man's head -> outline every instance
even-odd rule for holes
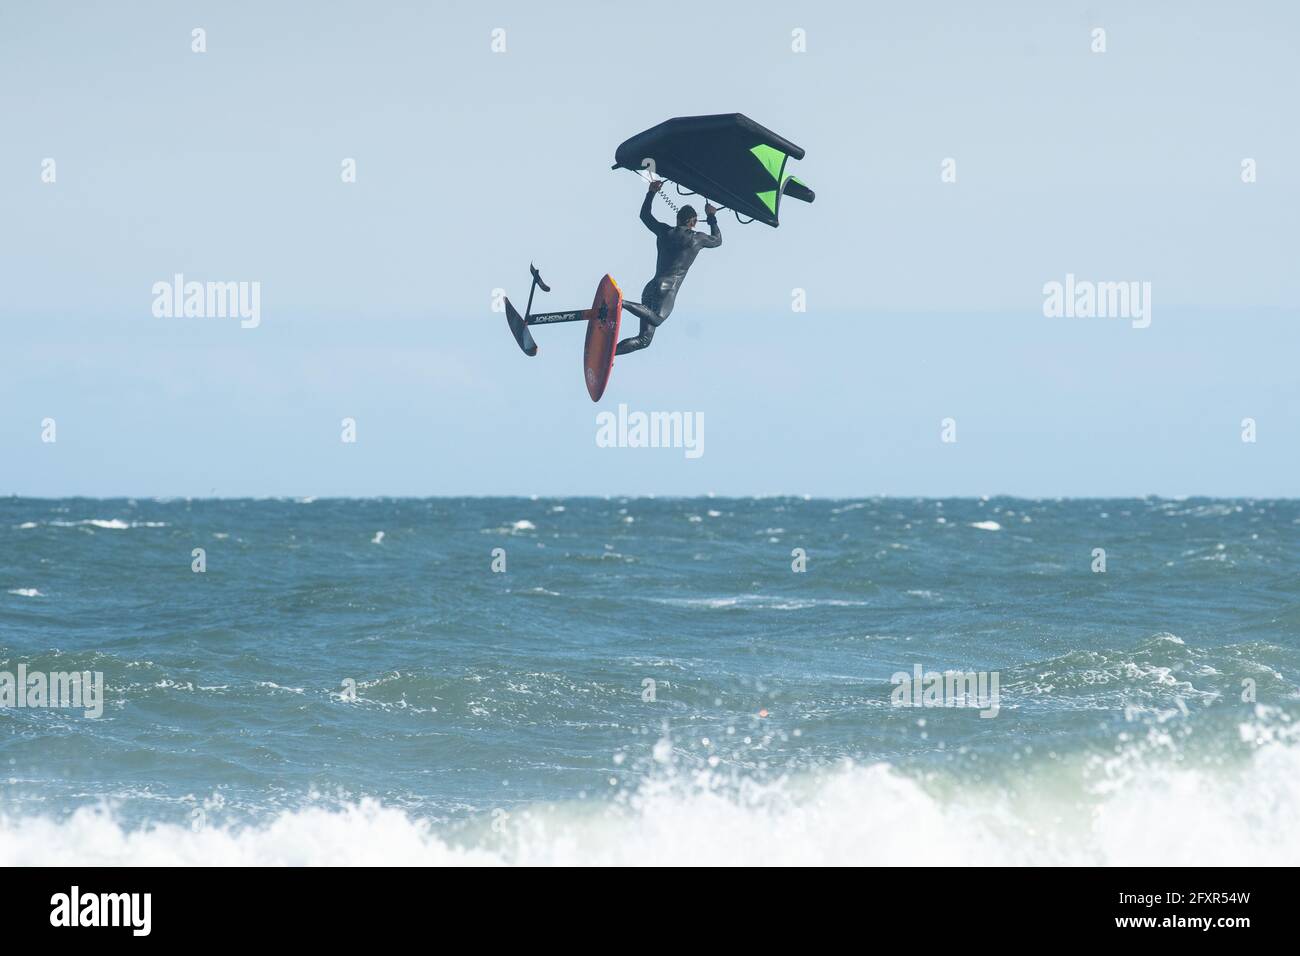
[[[677,211],[677,222],[678,226],[684,226],[688,228],[694,228],[699,220],[695,209],[689,205],[685,205]]]

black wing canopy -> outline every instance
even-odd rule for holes
[[[781,200],[783,194],[811,203],[815,197],[813,191],[784,172],[788,159],[803,159],[805,150],[739,113],[673,118],[626,140],[617,148],[614,167],[640,171],[646,159],[653,159],[656,176],[679,184],[711,201],[776,228]]]

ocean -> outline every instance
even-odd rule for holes
[[[1300,500],[741,499],[708,497],[183,500],[0,498],[0,864],[1284,864],[1300,863]]]

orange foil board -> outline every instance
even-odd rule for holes
[[[588,318],[588,323],[584,351],[584,377],[589,394],[594,402],[600,400],[609,382],[620,326],[623,297],[617,283],[607,273],[599,283]]]

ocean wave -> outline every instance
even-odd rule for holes
[[[0,867],[47,860],[89,865],[860,865],[1295,865],[1300,856],[1300,750],[1273,741],[1260,746],[1249,762],[1234,769],[1141,766],[1102,769],[1065,763],[1053,769],[1062,779],[1027,796],[996,787],[931,787],[886,764],[841,766],[770,782],[728,787],[706,772],[649,780],[625,799],[576,801],[491,810],[467,825],[445,828],[371,799],[333,808],[313,806],[283,811],[261,825],[228,828],[204,822],[196,808],[192,825],[161,824],[129,829],[108,807],[83,808],[64,819],[10,816],[0,819]]]
[[[125,530],[133,528],[159,528],[168,527],[170,523],[157,521],[136,521],[128,522],[118,519],[93,518],[75,521],[56,520],[48,522],[49,527],[70,528],[87,526],[109,530]],[[37,527],[36,523],[26,522],[19,527],[25,529]]]
[[[818,607],[867,607],[872,605],[868,601],[832,598],[787,598],[764,595],[743,594],[734,596],[689,598],[646,598],[649,602],[685,608],[725,609],[738,607],[757,610],[802,610]]]

